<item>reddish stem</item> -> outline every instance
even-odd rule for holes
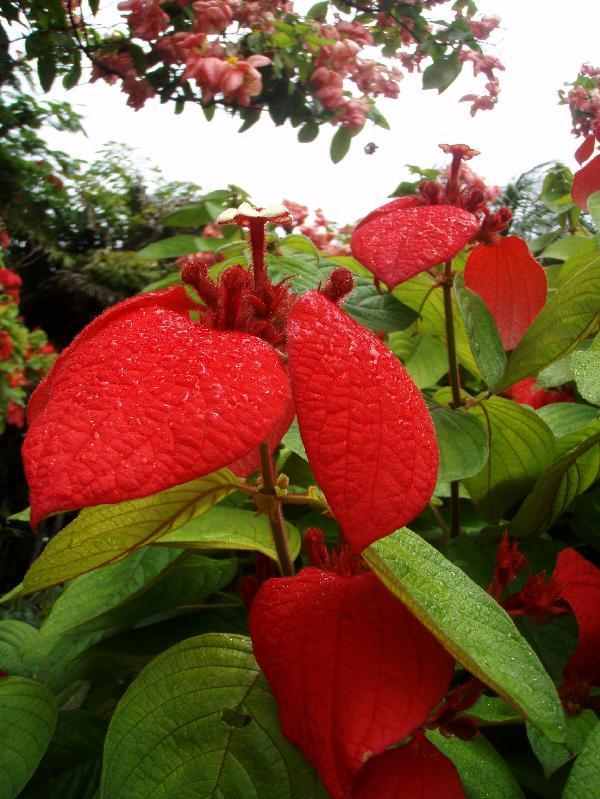
[[[251,218],[249,221],[249,238],[251,250],[251,260],[254,277],[254,282],[255,290],[259,290],[268,283],[268,277],[265,259],[266,247],[265,229],[266,225],[266,220],[262,218]]]

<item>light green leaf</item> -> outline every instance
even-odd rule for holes
[[[412,338],[416,345],[404,364],[407,371],[416,384],[418,388],[422,389],[434,386],[448,372],[448,357],[445,343],[440,339],[432,336],[418,335]]]
[[[3,743],[0,747],[0,799],[15,799],[32,775],[45,752],[54,731],[57,715],[56,700],[54,696],[46,687],[26,678],[20,677],[8,677],[0,680],[0,739]]]
[[[592,217],[597,228],[600,228],[600,191],[594,191],[587,199],[588,212]]]
[[[495,396],[482,401],[468,411],[482,422],[489,444],[489,458],[483,469],[477,475],[464,482],[481,516],[492,524],[498,522],[504,513],[521,497],[526,494],[542,471],[550,464],[554,447],[554,438],[549,428],[531,408],[520,405],[510,400]]]
[[[212,245],[205,246],[206,239],[187,234],[182,234],[155,242],[145,247],[136,254],[140,259],[154,260],[174,258],[204,250],[212,249],[222,243],[219,239],[213,239],[212,242],[216,242],[216,245]]]
[[[579,392],[584,399],[596,405],[600,405],[600,349],[594,347],[588,348],[590,349],[573,352],[570,357],[570,363],[574,378]]]
[[[540,476],[532,490],[509,525],[509,532],[516,537],[527,537],[537,535],[549,527],[569,506],[575,497],[587,490],[600,475],[600,420],[596,420],[588,425],[562,438],[557,446],[557,456],[550,466]]]
[[[596,248],[595,242],[589,236],[579,236],[571,235],[560,239],[547,246],[539,255],[543,258],[548,258],[561,261],[566,261],[571,258],[593,252]]]
[[[594,238],[588,238],[585,245],[580,247],[579,251],[568,258],[560,269],[557,284],[559,287],[581,270],[587,267],[592,260],[600,255],[600,249],[597,242]]]
[[[299,142],[304,143],[309,143],[316,139],[320,130],[319,125],[314,120],[310,120],[303,125],[302,125],[298,131],[297,137]]]
[[[330,157],[333,163],[336,164],[340,162],[345,157],[349,150],[354,133],[344,126],[339,126],[332,139],[330,147]]]
[[[438,730],[427,732],[427,738],[445,755],[453,762],[460,776],[467,799],[524,799],[524,795],[516,779],[502,757],[482,734],[467,742],[457,738],[445,738]]]
[[[462,64],[455,53],[452,53],[448,56],[438,58],[423,71],[423,89],[437,89],[439,95],[443,92],[451,85],[461,72],[462,68]]]
[[[172,546],[187,549],[227,549],[257,551],[277,561],[277,554],[273,541],[268,519],[265,514],[257,514],[252,511],[226,507],[216,507],[209,513],[193,520],[156,540],[154,544]],[[286,521],[286,531],[293,560],[297,557],[300,549],[300,537],[297,529]]]
[[[295,417],[287,432],[282,439],[282,444],[305,460],[308,460],[304,446],[302,441],[298,424],[297,419]]]
[[[212,221],[212,217],[207,211],[204,203],[194,203],[179,208],[170,214],[162,220],[164,225],[168,227],[193,227],[205,225]]]
[[[327,796],[312,769],[296,748],[286,741],[280,730],[277,707],[266,682],[254,659],[249,639],[239,635],[210,634],[189,639],[168,650],[152,661],[130,687],[117,706],[107,735],[101,799],[146,799],[151,794],[182,799],[213,799],[218,796],[232,799],[323,799]]]
[[[584,710],[575,716],[567,715],[565,719],[566,725],[566,740],[564,744],[551,741],[537,729],[527,723],[527,735],[531,746],[544,771],[546,778],[548,778],[566,763],[581,752],[590,734],[598,722],[596,714],[590,710]]]
[[[494,318],[482,299],[474,292],[465,287],[463,275],[457,274],[454,281],[455,292],[458,308],[462,317],[472,352],[478,367],[488,387],[493,388],[501,379],[505,369],[507,360]]]
[[[557,440],[585,426],[600,416],[600,411],[590,406],[577,403],[563,402],[561,403],[552,403],[537,410],[536,412],[548,426],[552,431]]]
[[[600,318],[600,253],[596,252],[593,256],[587,256],[587,264],[561,285],[532,323],[519,343],[509,357],[506,371],[497,389],[501,389],[509,386],[526,376],[536,373],[553,362],[573,351],[595,328]]]
[[[570,356],[566,356],[552,363],[540,371],[536,378],[536,384],[541,387],[548,388],[558,387],[572,381],[573,377],[570,364]]]
[[[208,511],[218,501],[236,489],[238,482],[236,477],[226,468],[207,476],[147,497],[111,505],[102,505],[82,510],[77,518],[51,540],[41,555],[34,563],[24,578],[24,592],[30,593],[65,581],[120,559],[133,550],[160,537]]]
[[[600,723],[598,723],[587,739],[586,743],[574,764],[566,784],[563,795],[563,799],[596,799],[600,792]]]
[[[438,483],[460,480],[476,475],[484,466],[488,458],[488,443],[485,429],[479,419],[463,410],[458,410],[436,406],[431,412],[435,427],[440,453],[440,464],[438,474]]]
[[[553,740],[564,741],[563,711],[554,685],[531,648],[519,632],[511,619],[495,600],[438,551],[409,529],[405,528],[374,543],[363,552],[363,556],[378,577],[413,613],[463,666],[495,691]]]
[[[499,697],[483,695],[463,714],[477,719],[483,724],[487,726],[492,726],[511,723],[521,723],[522,717],[509,704]]]

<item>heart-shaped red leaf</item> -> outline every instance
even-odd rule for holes
[[[290,395],[287,377],[275,349],[251,335],[207,329],[189,319],[184,292],[177,289],[132,299],[110,309],[86,328],[62,354],[51,373],[31,398],[30,426],[22,452],[30,488],[33,526],[49,513],[142,497],[198,477],[233,462],[258,446],[280,419]]]
[[[355,228],[351,240],[353,255],[379,279],[391,288],[413,277],[420,272],[455,256],[468,242],[480,227],[477,218],[466,210],[449,205],[421,205],[416,197],[403,197],[386,204],[372,212]]]
[[[490,245],[479,245],[469,254],[464,273],[465,285],[483,299],[495,319],[504,348],[508,350],[516,346],[533,320],[545,304],[547,292],[547,282],[544,270],[530,253],[526,243],[517,236],[500,237],[497,243]]]
[[[259,591],[250,610],[249,626],[256,658],[272,689],[278,703],[282,732],[298,746],[317,769],[333,799],[349,799],[353,782],[368,756],[381,753],[414,731],[443,696],[452,677],[453,661],[447,653],[395,596],[371,573],[347,577],[309,567],[292,578],[268,580]]]
[[[418,733],[408,744],[368,760],[357,779],[351,799],[432,799],[466,799],[460,778],[454,764],[423,736]]]
[[[435,486],[438,467],[438,449],[433,424],[419,391],[397,358],[370,332],[352,320],[333,303],[316,292],[307,292],[294,306],[288,324],[289,370],[300,429],[312,470],[353,550],[359,552],[372,542],[392,532],[415,517],[426,506]]]
[[[565,669],[565,675],[575,675],[589,680],[592,685],[600,686],[600,570],[571,547],[562,551],[558,556],[552,580],[557,587],[559,596],[569,604],[576,618],[578,626],[578,644]]]
[[[571,193],[574,201],[583,211],[587,211],[588,207],[587,202],[590,195],[600,190],[600,153],[574,174]]]
[[[269,446],[271,453],[277,448],[286,432],[287,432],[295,416],[295,408],[290,394],[288,401],[284,409],[283,414],[266,438],[266,442]],[[233,463],[227,466],[236,476],[243,477],[247,477],[260,468],[260,452],[258,448],[254,448],[244,456]]]

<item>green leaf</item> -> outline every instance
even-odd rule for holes
[[[565,356],[552,363],[540,371],[536,378],[536,384],[541,387],[548,388],[558,387],[572,381],[573,377],[570,364],[570,356]]]
[[[485,428],[479,419],[465,411],[441,407],[436,407],[430,412],[435,426],[440,453],[440,464],[438,474],[438,484],[475,476],[484,466],[488,458],[488,443]]]
[[[374,543],[363,552],[363,556],[378,577],[438,639],[447,650],[467,669],[495,691],[553,740],[564,741],[563,711],[554,685],[531,648],[506,613],[495,600],[438,551],[409,529],[405,528]]]
[[[535,411],[550,428],[556,439],[559,439],[585,426],[600,416],[600,411],[590,406],[577,403],[565,402],[560,403],[552,403]]]
[[[306,15],[307,18],[316,20],[325,21],[327,13],[329,6],[329,2],[327,0],[323,0],[315,4],[309,9]]]
[[[482,695],[463,715],[476,718],[483,724],[487,726],[492,726],[511,723],[520,723],[523,719],[509,704],[499,697]]]
[[[45,50],[39,57],[37,63],[38,76],[42,89],[47,93],[51,88],[56,76],[56,62],[51,50]]]
[[[448,358],[445,343],[437,337],[415,333],[412,329],[407,331],[392,333],[388,339],[388,346],[403,362],[406,369],[419,389],[433,387],[448,371]]]
[[[570,357],[570,361],[571,367],[578,391],[584,399],[596,405],[600,405],[600,348],[593,346],[588,349],[573,352]]]
[[[257,514],[252,511],[226,507],[216,507],[204,516],[192,520],[178,529],[160,537],[154,544],[172,546],[187,549],[226,549],[258,551],[277,562],[277,554],[273,541],[268,518],[265,514]],[[297,557],[300,549],[300,537],[297,529],[286,521],[286,530],[293,560]]]
[[[0,622],[0,670],[16,676],[31,676],[30,670],[23,661],[25,650],[34,643],[38,636],[38,631],[35,627],[15,619],[5,619]]]
[[[416,318],[415,312],[402,303],[391,293],[387,292],[379,293],[371,281],[355,278],[356,286],[349,296],[342,304],[343,309],[356,321],[372,330],[386,332],[401,330],[409,326]]]
[[[483,469],[464,483],[480,514],[490,523],[497,523],[505,512],[521,497],[528,492],[539,475],[550,464],[554,447],[554,438],[549,428],[532,409],[501,397],[491,397],[470,408],[469,412],[482,422],[489,445],[489,458]]]
[[[204,202],[186,205],[172,212],[162,220],[164,225],[170,227],[195,227],[205,225],[212,221],[212,217],[208,212]]]
[[[509,356],[507,368],[497,390],[504,388],[531,374],[534,374],[551,363],[573,351],[594,329],[600,318],[600,255],[597,251],[593,256],[587,256],[587,264],[563,284],[558,289],[534,320],[517,346]]]
[[[579,539],[592,546],[600,552],[600,490],[585,493],[576,500],[574,512],[570,521],[570,527]]]
[[[383,114],[379,110],[375,105],[372,105],[369,114],[370,119],[374,122],[374,124],[386,130],[390,130],[390,126],[387,120]]]
[[[588,238],[585,245],[581,246],[576,254],[571,255],[561,267],[558,276],[557,285],[561,286],[576,274],[589,265],[592,260],[600,255],[600,249],[595,238]]]
[[[28,523],[30,522],[30,506],[22,511],[13,514],[8,517],[6,521],[16,521]]]
[[[77,518],[53,538],[26,574],[24,581],[24,592],[30,593],[65,581],[120,559],[133,550],[160,537],[208,511],[214,504],[237,488],[237,478],[226,468],[210,475],[147,497],[116,504],[98,506],[82,510]]]
[[[82,71],[80,54],[76,51],[75,56],[75,60],[71,68],[64,76],[62,82],[64,88],[68,90],[77,85],[81,77]]]
[[[319,125],[314,120],[310,120],[299,128],[297,136],[299,142],[304,143],[309,143],[316,139],[320,130]],[[328,5],[326,1],[324,5]]]
[[[286,741],[280,730],[277,706],[254,659],[249,639],[238,635],[210,634],[189,639],[168,650],[152,661],[130,687],[117,706],[107,734],[101,799],[145,799],[149,794],[206,799],[225,797],[229,799],[323,799],[327,796],[312,769],[296,748]]]
[[[474,292],[466,288],[462,274],[456,274],[454,284],[457,304],[465,326],[472,353],[479,369],[488,387],[493,388],[501,379],[506,367],[506,355],[493,317],[483,300]]]
[[[437,89],[439,94],[445,91],[454,81],[458,76],[462,69],[462,65],[457,55],[453,52],[451,55],[437,59],[424,70],[423,75],[423,89]]]
[[[438,730],[426,732],[427,737],[437,748],[453,762],[460,776],[467,799],[524,799],[524,795],[516,779],[502,757],[482,734],[469,741],[464,741],[458,738],[446,738]]]
[[[50,744],[34,776],[20,795],[19,799],[94,799],[99,785],[101,771],[102,751],[106,729],[106,723],[96,716],[77,710],[63,710],[58,715],[58,722]]]
[[[584,252],[588,253],[595,250],[596,246],[593,240],[586,236],[578,236],[572,235],[560,239],[550,244],[540,253],[540,257],[563,261],[563,262]]]
[[[337,164],[345,157],[349,150],[353,134],[347,127],[340,126],[334,135],[331,142],[330,149],[330,156],[333,163]]]
[[[527,723],[527,734],[530,744],[544,771],[545,777],[549,778],[552,774],[581,752],[590,734],[599,721],[592,710],[584,710],[575,716],[566,715],[565,719],[566,725],[566,739],[564,744],[551,741],[537,729]]]
[[[575,497],[587,490],[600,475],[600,420],[596,420],[588,425],[562,438],[558,444],[557,457],[539,478],[509,526],[509,532],[516,537],[528,537],[538,535],[550,526],[569,506]]]
[[[600,228],[600,191],[594,191],[587,199],[588,212],[592,217],[597,228]]]
[[[0,799],[15,799],[35,771],[51,739],[56,723],[57,713],[55,696],[44,686],[24,677],[7,677],[0,680],[0,739],[2,743],[0,750]]]
[[[307,461],[308,460],[298,425],[297,418],[294,419],[287,432],[284,436],[282,440],[283,445],[302,458]]]
[[[594,729],[587,739],[586,743],[574,764],[566,784],[562,799],[594,799],[598,796],[600,789],[600,723],[597,723]]]
[[[179,257],[185,255],[197,252],[202,250],[204,239],[187,234],[182,234],[155,242],[145,247],[136,254],[140,259],[155,260]],[[218,240],[218,244],[222,243]]]

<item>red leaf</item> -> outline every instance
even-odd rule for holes
[[[288,380],[274,349],[254,336],[206,329],[188,318],[184,291],[178,290],[145,295],[115,306],[89,325],[62,354],[50,374],[33,395],[30,405],[30,428],[22,451],[31,493],[33,526],[49,513],[145,496],[209,473],[245,455],[265,438],[280,418],[289,396]]]
[[[504,393],[518,403],[528,405],[534,409],[538,409],[547,405],[562,402],[574,402],[575,398],[570,386],[560,387],[556,389],[552,389],[536,388],[536,382],[535,378],[524,378],[509,387]]]
[[[590,195],[600,190],[600,153],[574,174],[571,193],[574,202],[584,211],[588,211],[587,201]]]
[[[547,282],[544,270],[531,255],[525,242],[517,236],[500,237],[498,242],[491,245],[478,245],[471,253],[467,261],[464,274],[465,284],[483,299],[495,319],[504,348],[508,350],[516,346],[533,320],[545,304],[547,291]]]
[[[295,416],[295,408],[290,395],[280,419],[265,439],[268,444],[271,452],[275,450],[281,442],[283,437],[289,428]],[[253,449],[244,456],[228,466],[231,471],[239,477],[247,477],[260,468],[260,453],[258,448]]]
[[[278,703],[282,732],[301,749],[320,774],[333,799],[346,799],[350,796],[353,780],[368,756],[382,752],[414,731],[443,696],[452,676],[453,660],[430,634],[371,572],[347,578],[309,566],[293,578],[268,580],[260,589],[250,611],[249,626],[256,658],[270,685]]]
[[[386,204],[372,212],[355,228],[351,240],[353,255],[379,279],[391,288],[413,277],[420,272],[455,256],[468,242],[480,227],[477,218],[466,210],[448,205],[417,205],[419,199],[412,197],[403,197]]]
[[[359,552],[372,542],[392,532],[415,517],[425,507],[435,487],[438,465],[438,450],[433,424],[419,391],[398,360],[374,335],[353,321],[329,300],[314,291],[304,294],[293,308],[288,325],[289,370],[301,434],[313,472],[354,551]]]
[[[586,678],[594,685],[600,686],[600,570],[573,549],[569,548],[562,551],[558,557],[552,580],[561,598],[569,604],[576,618],[579,632],[577,649],[571,657],[565,668],[565,675],[575,675]]]
[[[351,799],[433,799],[466,799],[459,775],[453,763],[423,736],[418,734],[407,744],[397,749],[391,750],[369,760],[359,774]]]
[[[575,158],[580,165],[582,164],[590,158],[594,150],[596,141],[595,136],[591,135],[586,137],[576,151],[574,155]]]

